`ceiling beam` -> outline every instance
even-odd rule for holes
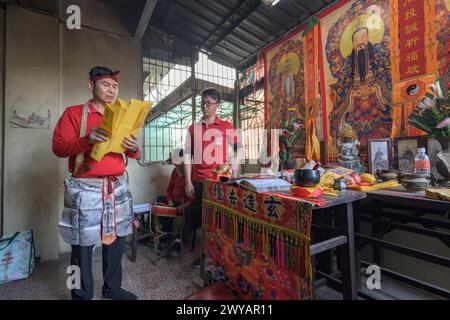
[[[172,6],[174,0],[165,0],[160,3],[160,7],[158,9],[161,13],[157,15],[154,17],[154,21],[152,21],[152,26],[156,28],[161,29],[161,27],[164,23],[167,15],[171,12]]]
[[[215,35],[217,31],[223,27],[223,26],[230,18],[231,17],[238,12],[238,11],[242,6],[245,1],[236,7],[234,9],[231,14],[221,21],[221,22],[209,35],[204,41],[202,44],[202,46],[206,43]]]
[[[312,14],[311,10],[306,7],[303,5],[299,3],[294,1],[294,2],[291,3],[296,7],[300,9],[305,13],[308,15],[311,15]]]
[[[136,37],[140,39],[142,38],[146,30],[154,11],[157,4],[158,0],[146,0],[146,3],[142,13],[138,24],[135,33],[135,37]]]
[[[212,50],[221,42],[238,26],[253,12],[257,9],[261,2],[260,0],[244,0],[240,6],[230,14],[230,15],[222,25],[217,29],[215,31],[207,40],[211,39],[215,34],[218,37],[210,44],[205,47],[209,50]],[[216,34],[220,31],[223,31],[218,34]]]

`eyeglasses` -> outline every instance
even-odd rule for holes
[[[207,107],[211,107],[211,106],[219,104],[218,102],[212,102],[203,100],[202,99],[201,104],[206,106]]]

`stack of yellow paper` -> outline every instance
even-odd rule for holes
[[[118,98],[115,104],[106,104],[105,111],[103,117],[101,128],[109,133],[109,140],[104,142],[97,143],[94,147],[91,153],[92,158],[98,161],[102,159],[104,155],[110,152],[118,153],[122,153],[126,151],[122,144],[125,137],[131,138],[131,134],[137,137],[151,108],[152,103],[133,99],[128,103]]]
[[[347,187],[350,189],[366,192],[364,191],[372,191],[385,188],[391,188],[396,187],[400,185],[397,180],[391,180],[376,184],[369,186],[364,186],[352,185]]]
[[[324,195],[333,196],[338,196],[339,192],[338,190],[334,190],[333,188],[324,188],[324,193],[323,193]]]
[[[333,189],[334,180],[338,178],[344,177],[342,175],[332,172],[326,172],[321,178],[319,184],[319,186],[323,187],[325,189]]]
[[[450,201],[450,189],[446,189],[442,188],[444,189],[426,189],[425,192],[426,197],[433,198],[431,199],[441,200]]]

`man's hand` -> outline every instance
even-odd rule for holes
[[[186,182],[186,188],[185,188],[187,196],[192,199],[195,198],[194,186],[193,186],[192,182]]]
[[[125,137],[123,141],[122,146],[126,148],[128,150],[132,152],[136,152],[138,148],[138,139],[132,134],[131,133],[131,138]]]
[[[90,134],[88,137],[88,143],[91,144],[97,143],[100,142],[104,142],[109,140],[109,133],[99,127],[93,127],[91,130]]]

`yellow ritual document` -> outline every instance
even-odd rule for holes
[[[104,155],[110,152],[118,153],[122,153],[126,151],[122,144],[125,137],[130,138],[132,133],[135,137],[138,135],[152,106],[151,102],[137,100],[133,99],[128,103],[118,98],[115,104],[106,104],[105,111],[103,117],[101,128],[108,132],[110,137],[109,141],[102,142],[95,144],[91,153],[92,158],[98,161],[102,159]]]

